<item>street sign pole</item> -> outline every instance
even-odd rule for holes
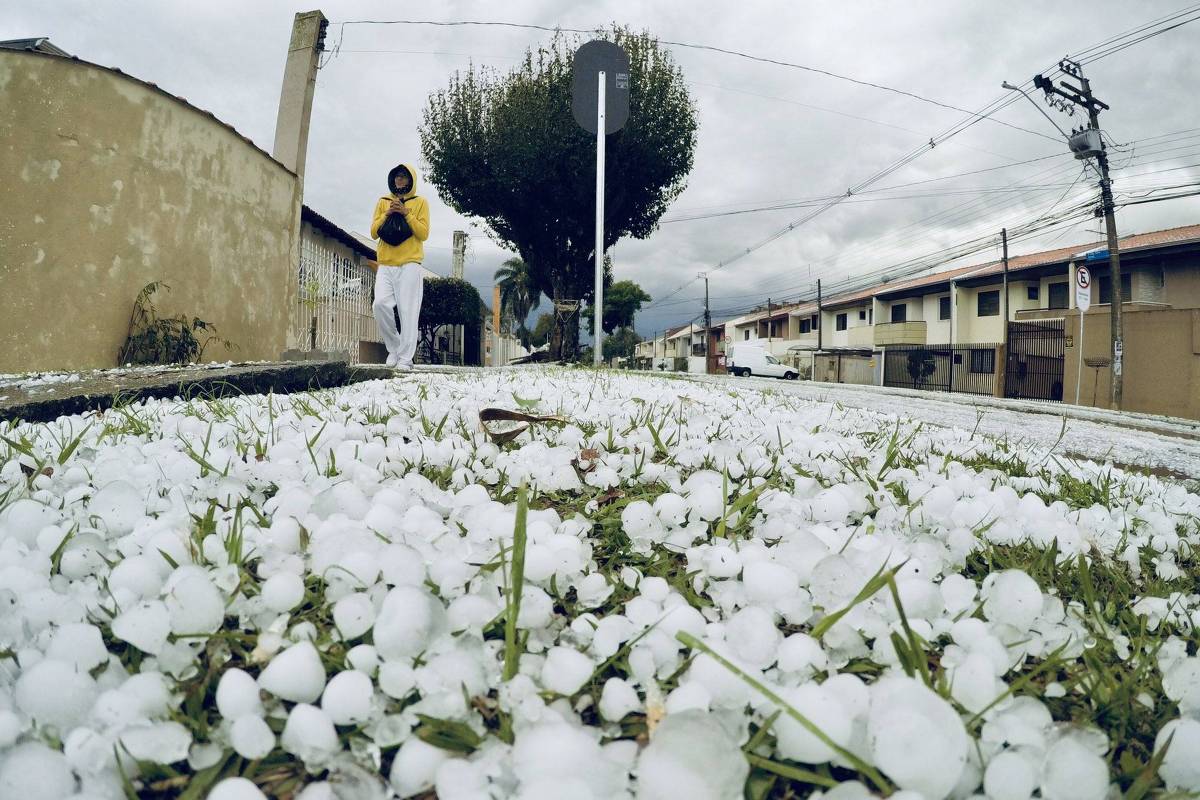
[[[596,138],[596,181],[595,224],[595,273],[593,318],[594,324],[593,365],[598,368],[602,362],[602,347],[604,334],[602,322],[604,304],[603,297],[604,211],[605,189],[606,73],[601,69],[598,73],[598,86]]]
[[[1077,379],[1075,404],[1080,405],[1080,390],[1082,379],[1082,369],[1084,357],[1084,314],[1090,307],[1091,292],[1090,271],[1086,266],[1079,265],[1075,270],[1074,279],[1076,304],[1079,315],[1079,341],[1077,353]]]

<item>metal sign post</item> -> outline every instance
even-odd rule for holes
[[[603,307],[604,201],[605,176],[606,112],[605,104],[606,92],[606,71],[598,71],[597,93],[595,220],[595,272],[593,316],[594,337],[593,346],[593,366],[599,367],[603,361],[602,348],[604,333],[602,325]]]
[[[1084,356],[1084,314],[1090,308],[1091,294],[1091,280],[1090,271],[1086,266],[1080,265],[1076,268],[1074,277],[1076,306],[1079,312],[1079,342],[1077,354],[1077,379],[1075,404],[1080,405],[1080,388],[1082,380],[1082,368]]]
[[[572,113],[578,124],[585,130],[596,134],[595,276],[593,306],[593,365],[598,366],[602,363],[603,325],[603,295],[605,164],[606,134],[615,133],[623,127],[629,117],[630,64],[628,56],[618,44],[601,40],[593,40],[584,44],[576,51],[573,64]]]

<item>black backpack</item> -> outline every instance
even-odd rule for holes
[[[384,221],[380,226],[377,232],[379,239],[390,246],[398,246],[412,236],[413,232],[405,216],[398,213],[393,212],[388,214]],[[402,201],[406,203],[409,200],[415,199],[415,195]]]

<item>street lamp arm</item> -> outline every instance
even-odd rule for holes
[[[1009,90],[1016,91],[1020,93],[1033,104],[1038,111],[1056,128],[1065,139],[1069,139],[1068,134],[1056,123],[1054,119],[1043,110],[1029,94],[1022,89],[1009,83],[1004,80],[1001,87]]]

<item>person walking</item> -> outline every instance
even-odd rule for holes
[[[428,202],[416,194],[416,173],[409,165],[401,164],[393,168],[388,175],[389,193],[379,198],[376,204],[370,229],[371,238],[377,239],[377,264],[373,313],[388,352],[387,365],[404,370],[411,370],[418,339],[418,325],[423,295],[423,242],[428,239],[430,223]],[[397,314],[400,322],[398,331],[395,322]]]

